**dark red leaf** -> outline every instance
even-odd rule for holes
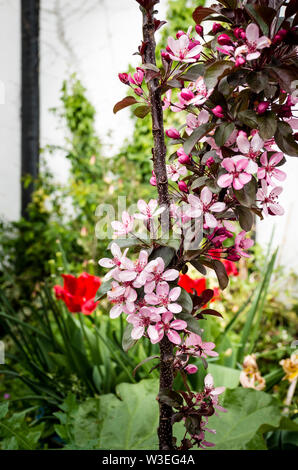
[[[117,103],[116,104],[113,109],[114,114],[123,109],[134,104],[138,103],[138,102],[135,98],[131,96],[127,96],[122,100]]]

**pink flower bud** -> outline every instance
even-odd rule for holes
[[[283,39],[287,36],[288,32],[286,29],[281,29],[278,33],[282,38]]]
[[[156,186],[157,184],[155,175],[154,177],[153,175],[150,179],[150,183],[152,186]]]
[[[233,32],[234,32],[235,37],[239,39],[241,38],[241,34],[244,32],[243,28],[235,28]]]
[[[187,164],[191,163],[191,159],[190,159],[189,155],[187,155],[184,151],[183,147],[182,147],[177,150],[177,154],[179,158],[178,159],[179,163],[183,164]]]
[[[138,67],[137,70],[137,71],[134,75],[134,79],[136,84],[139,85],[141,85],[143,81],[144,75],[144,70]]]
[[[264,102],[259,103],[256,110],[257,114],[262,115],[260,114],[264,114],[267,110],[269,106],[269,102],[268,101],[266,102],[262,101]]]
[[[206,165],[209,169],[210,167],[214,162],[214,161],[213,157],[209,157],[206,162]]]
[[[212,30],[213,34],[215,34],[223,29],[224,28],[220,25],[222,24],[217,23],[213,23]]]
[[[176,38],[178,39],[182,36],[186,34],[184,31],[180,30],[176,33]]]
[[[128,74],[126,73],[119,73],[118,76],[121,82],[125,84],[128,84],[129,83]]]
[[[197,372],[198,371],[198,367],[192,364],[190,364],[185,367],[185,371],[189,374],[193,374]]]
[[[231,45],[232,43],[232,41],[230,37],[226,34],[222,34],[218,36],[217,40],[220,45]]]
[[[235,64],[236,67],[243,66],[241,65],[245,64],[246,60],[244,57],[240,56],[239,55],[236,59]]]
[[[135,94],[139,96],[142,96],[143,94],[143,90],[139,87],[138,87],[134,89]]]
[[[218,105],[211,110],[216,117],[223,118],[224,116],[223,112],[223,108],[219,105]]]
[[[180,95],[185,101],[189,101],[194,98],[195,95],[194,94],[191,90],[187,88],[183,88]]]
[[[162,50],[161,53],[162,58],[166,60],[166,61],[170,61],[171,60],[168,52],[164,50]]]
[[[246,40],[246,35],[245,31],[241,31],[240,35],[241,39]]]
[[[174,128],[169,128],[171,129],[167,129],[165,132],[167,136],[168,137],[172,139],[180,139],[180,134],[178,130]]]
[[[277,44],[276,45],[281,43],[283,39],[281,35],[278,32],[274,37],[272,41],[273,44]]]
[[[189,192],[187,184],[183,181],[179,181],[181,182],[178,182],[178,186],[180,191],[187,193]]]
[[[203,37],[204,32],[203,31],[203,27],[200,25],[196,25],[195,28],[195,30],[199,36]]]

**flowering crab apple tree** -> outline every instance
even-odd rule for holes
[[[296,52],[298,15],[295,1],[251,1],[223,0],[208,8],[198,7],[193,14],[195,24],[169,38],[160,57],[156,57],[155,32],[165,23],[155,18],[157,0],[137,0],[143,16],[143,38],[138,50],[141,64],[134,73],[120,73],[118,78],[134,92],[115,105],[114,112],[135,104],[134,114],[140,118],[151,112],[152,120],[153,148],[152,152],[153,168],[150,183],[157,187],[158,200],[139,201],[137,214],[123,212],[120,221],[112,222],[115,240],[109,245],[113,257],[100,260],[99,265],[110,269],[96,299],[106,295],[111,304],[110,317],[114,318],[125,315],[128,325],[122,338],[125,351],[143,337],[159,345],[160,390],[158,395],[160,418],[158,432],[160,449],[188,449],[195,445],[203,448],[213,445],[206,439],[206,433],[215,431],[208,429],[208,418],[220,409],[219,396],[225,389],[214,387],[212,375],[206,374],[204,391],[193,392],[187,382],[187,375],[198,372],[191,358],[200,358],[207,369],[207,358],[218,356],[213,342],[203,340],[198,320],[210,315],[222,316],[207,306],[213,295],[212,289],[204,290],[199,296],[194,289],[189,293],[178,285],[179,272],[186,274],[189,264],[205,276],[207,268],[215,271],[221,290],[229,283],[223,260],[237,261],[246,256],[253,243],[247,234],[252,228],[254,218],[281,216],[284,211],[278,200],[286,174],[280,168],[285,162],[285,155],[297,156],[297,120],[293,116],[297,95],[294,84],[297,74]],[[181,120],[181,127],[164,129],[163,114],[165,110]],[[173,424],[180,421],[185,424],[185,436],[180,444],[173,439]],[[185,390],[173,390],[173,379],[178,374],[182,375]],[[143,224],[148,237],[135,233],[135,223]],[[207,38],[201,24],[204,19],[212,26]],[[175,149],[166,161],[167,145]],[[133,260],[127,249],[138,253]]]

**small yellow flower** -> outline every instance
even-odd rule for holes
[[[293,353],[290,358],[284,359],[280,361],[280,365],[283,367],[284,371],[286,374],[283,380],[287,380],[291,382],[295,380],[295,379],[298,375],[298,355],[297,353]]]

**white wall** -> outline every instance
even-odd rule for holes
[[[0,216],[4,216],[9,220],[14,220],[19,217],[21,204],[20,202],[21,192],[20,182],[21,164],[20,93],[21,69],[21,60],[20,3],[18,0],[5,0],[0,2],[0,62],[1,66],[0,73]]]

